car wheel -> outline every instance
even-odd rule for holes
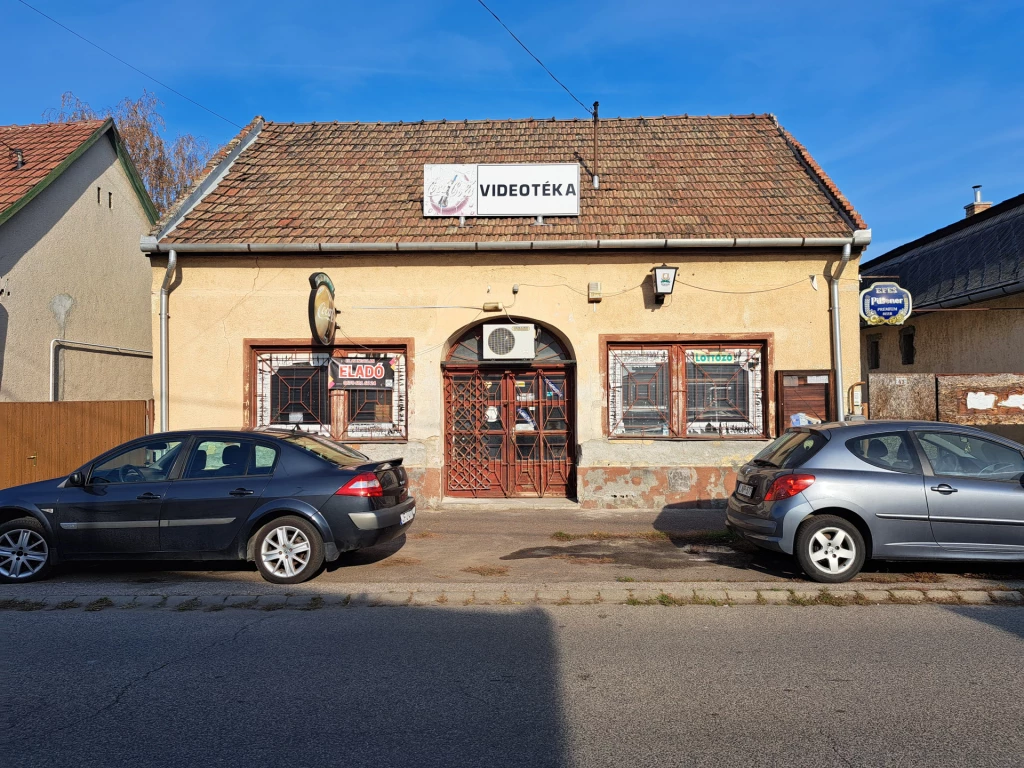
[[[814,516],[800,527],[796,539],[796,555],[802,568],[809,578],[818,582],[831,583],[845,582],[854,577],[863,567],[866,557],[866,545],[860,532],[853,524],[842,518],[830,515]]]
[[[12,520],[0,525],[0,583],[22,583],[44,578],[50,570],[50,548],[45,529],[38,521],[30,517]]]
[[[274,584],[296,584],[306,581],[318,573],[324,562],[324,549],[322,537],[314,526],[302,518],[291,516],[277,519],[267,524],[257,534],[255,544],[255,557],[257,566],[264,579]]]

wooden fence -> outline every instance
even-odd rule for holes
[[[153,401],[131,401],[76,401],[17,403],[8,402],[0,403],[0,488],[52,478],[69,473],[97,455],[123,442],[153,432]]]

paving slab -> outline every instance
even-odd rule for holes
[[[991,602],[988,592],[971,590],[960,590],[956,594],[962,602],[972,604],[986,604]]]

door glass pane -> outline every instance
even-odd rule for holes
[[[884,469],[906,472],[919,472],[916,455],[907,433],[896,433],[876,434],[850,440],[846,443],[847,447],[855,456],[868,463]]]
[[[93,467],[90,477],[89,483],[118,483],[153,482],[166,480],[182,446],[182,441],[151,441],[122,452]]]
[[[568,427],[566,409],[565,374],[556,374],[544,373],[541,377],[541,390],[544,407],[544,429],[554,431],[565,431]]]
[[[1019,451],[985,439],[963,434],[921,432],[918,436],[935,474],[998,481],[1019,481],[1024,474],[1024,457]]]
[[[252,445],[246,441],[203,440],[197,445],[188,462],[185,477],[191,479],[240,476],[245,474]]]

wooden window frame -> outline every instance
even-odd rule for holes
[[[607,439],[616,441],[656,440],[661,441],[761,441],[772,439],[775,435],[774,333],[751,333],[743,334],[605,334],[599,335],[599,372],[602,389],[602,433]],[[615,435],[611,433],[609,421],[609,404],[610,394],[608,360],[610,351],[614,349],[679,347],[681,352],[687,348],[698,348],[704,345],[746,347],[760,346],[762,350],[762,433],[755,435],[685,435],[686,403],[686,386],[683,354],[669,354],[670,396],[669,410],[670,430],[677,433],[665,436],[645,435]]]
[[[333,357],[370,352],[375,353],[396,353],[405,355],[406,375],[405,390],[406,406],[403,436],[375,438],[358,435],[350,437],[345,434],[337,434],[332,428],[331,439],[354,444],[405,444],[409,442],[411,395],[414,378],[414,338],[346,338],[345,342],[326,347],[314,344],[308,339],[243,339],[243,424],[246,429],[256,429],[257,358],[259,354],[276,353],[326,354]]]

